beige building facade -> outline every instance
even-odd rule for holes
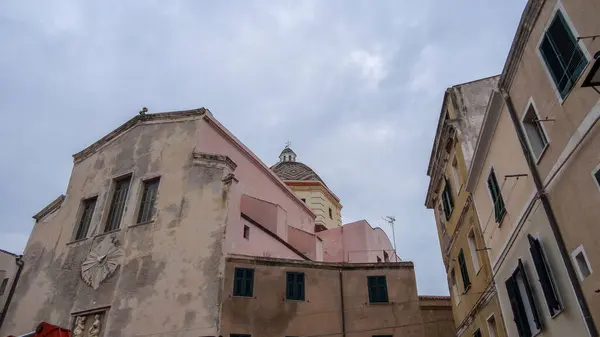
[[[492,279],[492,272],[479,222],[471,194],[465,189],[468,167],[472,160],[479,132],[489,98],[497,83],[498,75],[450,87],[445,92],[428,170],[430,181],[425,206],[434,210],[442,254],[452,298],[454,321],[457,336],[506,336],[501,312]]]
[[[597,229],[600,216],[600,174],[597,170],[600,166],[600,128],[597,124],[600,114],[600,94],[594,88],[582,86],[596,61],[593,56],[600,50],[600,22],[598,18],[600,3],[592,0],[552,0],[548,1],[529,1],[507,61],[500,86],[512,109],[514,122],[521,130],[521,135],[533,174],[538,176],[538,192],[547,199],[549,215],[556,228],[556,232],[562,243],[562,256],[569,266],[569,279],[575,286],[590,335],[597,336],[600,322],[600,275],[593,272],[600,270],[600,236]]]
[[[418,296],[414,268],[412,262],[382,263],[365,263],[347,264],[304,261],[242,256],[229,256],[225,268],[225,284],[221,323],[223,336],[264,336],[268,337],[295,336],[369,337],[373,336],[416,337],[454,337],[451,308],[449,298],[444,296]],[[242,284],[248,285],[243,292],[239,290]]]

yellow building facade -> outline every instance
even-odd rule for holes
[[[427,208],[434,209],[434,213],[453,306],[453,313],[457,336],[494,337],[502,337],[506,336],[503,320],[493,281],[492,272],[476,210],[470,194],[464,189],[469,167],[489,97],[499,78],[496,76],[454,86],[446,90],[443,101],[428,169],[430,180],[425,204]]]
[[[308,166],[296,160],[297,154],[287,145],[280,154],[279,158],[279,162],[272,166],[271,168],[296,194],[302,201],[306,203],[316,216],[315,223],[315,232],[342,226],[341,212],[342,206],[339,199],[327,186],[317,173]]]

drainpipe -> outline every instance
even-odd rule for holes
[[[502,94],[505,100],[509,113],[520,143],[522,151],[525,156],[528,166],[531,172],[538,196],[548,217],[549,223],[558,245],[561,256],[565,264],[569,278],[575,292],[575,294],[589,332],[591,337],[599,337],[597,329],[592,317],[587,303],[583,295],[583,292],[568,252],[562,235],[559,230],[557,220],[545,191],[541,178],[532,154],[526,142],[524,133],[517,116],[515,108],[510,95],[506,89],[500,88]]]
[[[342,337],[346,337],[345,318],[345,314],[344,297],[343,280],[343,276],[342,269],[340,269],[339,272],[340,293],[341,313],[341,319]]]
[[[9,293],[3,308],[2,314],[0,317],[0,329],[2,326],[3,322],[6,315],[11,301],[17,285],[22,270],[24,265],[23,257],[24,256],[20,255],[16,257],[16,261],[15,261],[18,266],[17,272],[13,281],[10,288]]]

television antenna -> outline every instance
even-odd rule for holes
[[[385,216],[381,218],[388,223],[391,227],[392,228],[393,242],[393,246],[395,258],[394,258],[396,261],[397,262],[398,255],[396,249],[395,229],[395,223],[396,219],[395,216]]]

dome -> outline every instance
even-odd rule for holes
[[[319,176],[319,175],[308,166],[300,162],[296,162],[296,153],[288,146],[286,146],[281,153],[279,157],[280,161],[271,167],[274,173],[283,180],[294,180],[315,181],[319,181],[325,185],[324,181]]]

